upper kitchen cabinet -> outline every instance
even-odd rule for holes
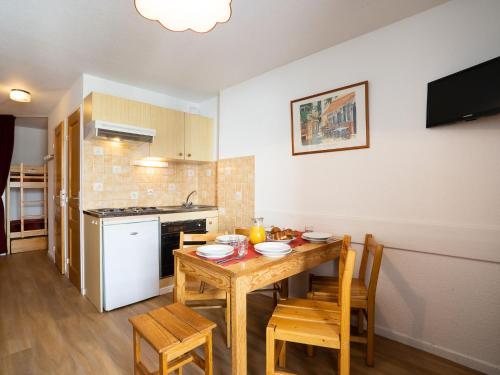
[[[84,99],[84,125],[93,120],[98,120],[107,121],[120,124],[124,124],[147,128],[151,128],[151,105],[110,95],[93,92]]]
[[[200,115],[185,113],[185,160],[200,161],[210,161],[214,160],[213,155],[213,126],[212,119]]]
[[[152,128],[156,130],[156,135],[153,142],[150,147],[150,155],[156,157],[178,160],[184,160],[185,156],[184,149],[185,137],[184,120],[184,112],[182,112],[156,106],[152,106],[151,111],[151,120]]]

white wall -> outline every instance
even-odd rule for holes
[[[224,90],[220,93],[220,158],[256,155],[256,212],[270,224],[300,227],[307,224],[339,234],[350,233],[357,242],[362,242],[364,233],[371,232],[387,246],[382,266],[377,301],[377,332],[490,373],[500,373],[500,269],[500,116],[484,118],[474,122],[430,129],[425,128],[427,82],[500,55],[500,24],[497,18],[500,13],[500,2],[494,0],[451,2],[274,70],[248,81]],[[290,141],[290,100],[365,80],[369,81],[371,147],[368,149],[292,157]],[[306,278],[302,276],[292,281],[292,292],[302,294],[306,286]],[[332,273],[332,264],[323,267],[319,272]]]
[[[14,146],[11,164],[18,164],[23,163],[29,165],[43,166],[44,162],[43,158],[47,153],[47,129],[28,127],[23,126],[23,118],[16,118],[16,122],[14,140]],[[11,190],[10,219],[20,219],[20,195],[18,189]],[[35,190],[25,190],[25,200],[43,200],[43,191]],[[25,209],[25,215],[43,215],[43,207],[28,206]]]
[[[187,101],[165,94],[156,92],[114,81],[105,79],[87,74],[83,74],[83,98],[93,91],[121,97],[167,108],[175,109],[181,111],[193,113],[199,113],[199,106],[195,103]]]

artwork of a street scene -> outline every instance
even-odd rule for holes
[[[368,110],[368,82],[363,82],[302,98],[291,101],[292,129],[292,154],[296,155],[323,152],[349,150],[369,147]]]
[[[301,141],[303,145],[307,145],[327,143],[333,143],[334,140],[350,139],[356,136],[356,97],[354,92],[338,96],[332,96],[325,99],[301,105],[300,107],[301,133]]]

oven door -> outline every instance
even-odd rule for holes
[[[162,278],[172,276],[174,275],[174,262],[173,251],[179,248],[179,242],[180,232],[202,234],[206,234],[206,219],[202,219],[198,220],[194,220],[174,222],[161,223],[161,241],[160,264],[160,277]]]

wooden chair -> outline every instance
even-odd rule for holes
[[[280,368],[284,368],[286,364],[286,342],[294,342],[309,345],[320,346],[339,350],[338,360],[339,374],[348,375],[350,366],[350,296],[352,276],[356,254],[354,250],[350,249],[340,254],[340,262],[343,263],[340,281],[341,289],[340,306],[336,303],[303,299],[291,299],[279,302],[268,324],[266,332],[266,375],[283,374],[293,374],[289,372],[275,370],[277,361]]]
[[[260,289],[251,292],[251,293],[272,292],[273,294],[273,301],[275,307],[278,302],[278,293],[280,298],[284,299],[288,298],[288,277],[279,282],[272,285],[272,287]],[[235,234],[244,235],[248,237],[250,236],[250,228],[237,227],[234,231]]]
[[[134,375],[150,375],[154,374],[165,375],[177,370],[178,375],[182,375],[184,365],[193,362],[203,370],[205,374],[213,375],[212,331],[217,325],[208,320],[182,304],[175,303],[170,305],[150,311],[150,312],[129,318],[129,322],[133,325],[134,369]],[[153,373],[148,370],[141,360],[141,339],[143,339],[155,350],[159,357],[159,370]],[[202,345],[204,346],[205,358],[202,358],[193,350]]]
[[[188,278],[185,295],[185,300],[192,309],[200,309],[225,308],[226,330],[226,339],[227,347],[230,347],[231,338],[230,334],[231,330],[230,321],[230,294],[223,290],[215,288],[197,280],[189,279]],[[215,238],[226,233],[224,233],[189,234],[181,232],[180,234],[179,249],[181,250],[190,245],[215,241]],[[190,301],[195,303],[188,303]]]
[[[376,291],[383,252],[383,246],[376,241],[371,234],[366,234],[363,252],[359,272],[359,277],[352,280],[351,297],[351,308],[357,312],[358,328],[358,335],[351,335],[351,341],[362,343],[367,345],[366,356],[366,363],[369,367],[374,365],[374,335],[375,313],[375,301]],[[330,277],[310,275],[310,281],[308,298],[314,300],[329,301],[338,302],[340,297],[339,290],[339,280],[335,277]],[[367,272],[369,256],[373,257],[369,283],[367,288],[365,282]],[[363,334],[365,318],[367,322],[367,330],[366,335]],[[311,355],[312,349],[308,348]]]

